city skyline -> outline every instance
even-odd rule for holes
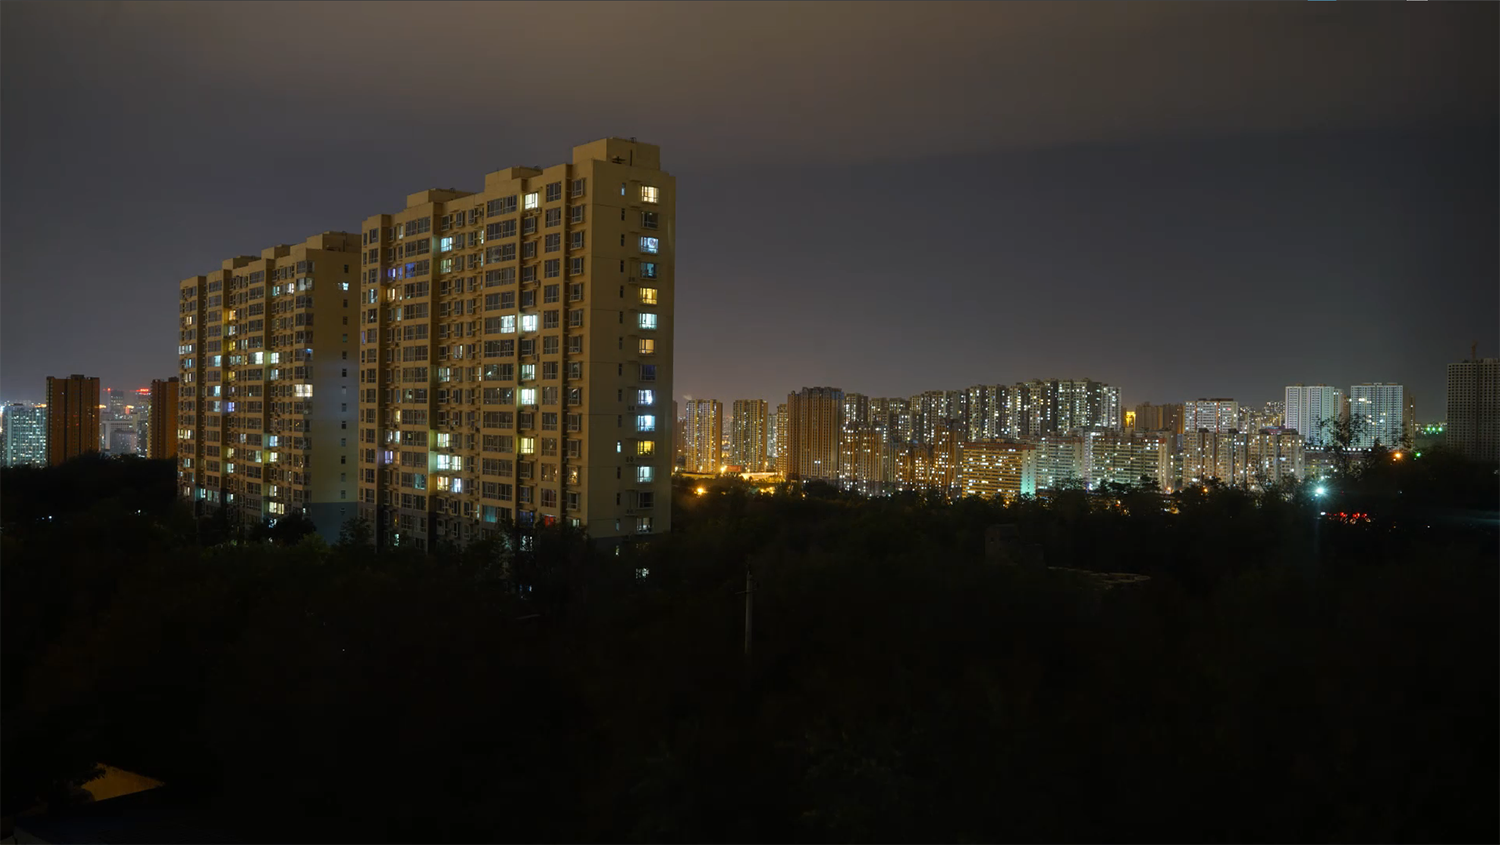
[[[1279,397],[1286,384],[1404,383],[1425,420],[1445,408],[1445,370],[1477,340],[1483,356],[1497,349],[1496,160],[1495,7],[1489,5],[1091,9],[1021,6],[887,4],[860,16],[869,36],[902,39],[908,67],[885,70],[880,53],[825,48],[821,37],[848,23],[832,6],[760,8],[752,32],[786,54],[789,71],[762,74],[758,90],[725,84],[707,107],[724,121],[686,121],[701,92],[685,66],[713,85],[763,62],[714,33],[751,21],[740,7],[655,8],[664,50],[641,59],[654,72],[646,108],[630,97],[600,101],[568,67],[526,97],[556,100],[528,127],[463,120],[377,130],[366,113],[319,97],[291,97],[265,129],[245,134],[230,116],[262,107],[273,79],[242,78],[232,64],[165,47],[185,40],[237,54],[253,46],[242,34],[272,28],[295,40],[331,37],[328,54],[295,63],[298,74],[329,83],[369,71],[369,44],[338,33],[342,16],[312,7],[291,22],[285,9],[83,4],[10,10],[3,35],[6,105],[5,308],[0,400],[40,402],[47,374],[88,371],[107,385],[144,385],[172,374],[170,284],[232,255],[324,231],[354,230],[367,213],[420,186],[472,188],[472,175],[517,161],[540,161],[579,138],[630,134],[666,149],[683,184],[676,398],[781,399],[789,389],[821,383],[888,397],[1033,378],[1091,378],[1119,386],[1122,407],[1223,395],[1253,406]],[[1090,49],[1111,21],[1130,26],[1140,46],[1107,45],[1126,67],[1121,96],[1100,98],[1103,88],[1026,42],[1053,39]],[[479,32],[498,19],[536,26],[579,8],[473,6],[444,17]],[[645,23],[598,5],[598,24],[577,37],[609,57],[646,32]],[[933,96],[929,81],[954,59],[998,93],[980,115],[959,95]],[[1192,90],[1170,83],[1173,60],[1147,56],[1177,42],[1188,27],[1203,45]],[[70,235],[52,222],[65,213],[75,227],[112,233],[100,247],[67,245],[74,282],[52,282],[52,258]],[[837,108],[821,111],[796,94],[798,73],[859,70],[829,81]],[[1282,70],[1265,68],[1257,45],[1270,36],[1283,42]],[[689,54],[669,42],[686,37],[727,48]],[[75,158],[93,167],[24,168],[18,163]],[[50,341],[81,321],[91,331],[61,348]],[[1014,83],[1034,78],[1057,86],[1043,98]],[[1011,57],[975,35],[999,27]],[[1205,355],[1194,336],[1233,338]],[[856,320],[832,320],[854,292]],[[764,28],[779,15],[797,15],[797,27]],[[1358,83],[1339,71],[1351,59],[1364,69]],[[76,70],[60,77],[40,70],[60,60]],[[448,98],[477,82],[436,86]],[[806,118],[772,129],[788,108]],[[181,145],[155,143],[162,132],[180,132]],[[412,154],[441,141],[443,157]],[[166,80],[195,79],[186,96]]]

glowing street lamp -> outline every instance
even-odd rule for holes
[[[1315,489],[1314,494],[1315,496],[1320,497],[1324,496],[1327,492],[1326,487],[1320,485]]]

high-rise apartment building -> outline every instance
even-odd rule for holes
[[[788,460],[789,448],[788,437],[790,425],[788,404],[782,403],[777,406],[774,423],[773,433],[774,453],[774,471],[785,477],[788,469]]]
[[[768,403],[764,400],[734,400],[732,410],[730,462],[741,467],[748,472],[762,472],[768,469]]]
[[[963,496],[976,495],[986,498],[1034,495],[1036,491],[1036,446],[1025,443],[988,440],[981,442],[966,442],[960,448],[959,487]]]
[[[1325,385],[1299,385],[1285,387],[1283,427],[1297,431],[1308,445],[1318,447],[1326,446],[1330,441],[1333,423],[1339,418],[1343,400],[1343,390]]]
[[[364,262],[360,295],[360,510],[371,519],[380,542],[429,546],[439,537],[461,543],[512,520],[523,526],[564,520],[596,539],[617,539],[670,529],[670,502],[665,483],[670,471],[675,234],[675,180],[660,168],[660,149],[654,145],[613,137],[574,147],[570,161],[544,168],[514,167],[487,174],[481,191],[429,190],[411,194],[403,211],[369,217],[363,227]]]
[[[1401,384],[1383,383],[1353,384],[1349,394],[1351,420],[1359,419],[1361,423],[1355,429],[1355,448],[1370,449],[1377,443],[1389,447],[1398,447],[1406,438],[1406,405],[1404,388]]]
[[[1156,405],[1149,403],[1143,403],[1135,407],[1135,430],[1139,432],[1165,432],[1179,434],[1183,431],[1183,405],[1179,403]]]
[[[1491,464],[1500,463],[1500,359],[1472,357],[1462,362],[1449,364],[1447,370],[1447,416],[1445,436],[1448,447],[1470,459]]]
[[[1155,486],[1163,491],[1171,489],[1171,436],[1165,433],[1141,434],[1122,433],[1100,428],[1080,433],[1082,454],[1080,461],[1085,487],[1095,491],[1107,483],[1134,486]]]
[[[1183,403],[1183,431],[1188,432],[1207,430],[1213,432],[1225,432],[1238,429],[1239,421],[1239,403],[1231,399],[1197,399]]]
[[[98,378],[74,374],[67,377],[47,377],[47,432],[48,464],[55,466],[75,457],[100,452],[100,387]]]
[[[787,454],[785,474],[789,480],[823,480],[836,485],[839,480],[840,450],[844,393],[837,388],[813,387],[789,395],[787,401]]]
[[[686,404],[685,449],[687,460],[686,468],[688,472],[701,473],[718,473],[722,464],[721,444],[723,431],[723,406],[719,401],[710,399],[689,399]]]
[[[179,368],[176,425],[157,426],[161,435],[177,437],[178,494],[209,507],[225,507],[247,525],[299,511],[311,519],[324,539],[335,540],[343,523],[355,515],[358,362],[357,323],[359,235],[327,231],[294,245],[276,245],[255,256],[230,257],[213,273],[184,280],[179,285]]]
[[[175,460],[177,455],[179,406],[179,377],[173,377],[165,380],[153,380],[150,389],[149,435],[150,439],[147,456],[152,459]]]
[[[3,466],[40,465],[48,464],[47,438],[48,434],[48,406],[22,403],[13,403],[3,407],[3,414],[0,418],[0,427],[3,431]]]
[[[1057,489],[1072,483],[1084,484],[1085,471],[1083,467],[1084,451],[1083,438],[1075,435],[1043,435],[1029,439],[1036,447],[1036,484],[1038,490]]]

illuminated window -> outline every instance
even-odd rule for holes
[[[653,262],[642,262],[640,265],[640,273],[642,278],[655,279],[658,273],[658,265]]]
[[[522,381],[528,381],[535,380],[535,364],[522,364],[520,369],[522,373],[520,377]]]
[[[538,391],[534,388],[522,388],[520,391],[520,404],[525,405],[533,405],[537,404],[536,396]]]
[[[655,351],[655,340],[647,338],[639,341],[638,353],[643,356],[653,355]]]
[[[657,304],[657,289],[643,286],[640,290],[640,300],[642,304]]]
[[[649,466],[637,466],[637,483],[648,483],[652,481],[654,477],[653,472],[653,467]]]
[[[538,315],[534,314],[521,315],[520,323],[522,331],[531,332],[537,331],[539,320]]]
[[[644,432],[655,432],[655,415],[639,415],[637,418],[637,431]]]
[[[659,249],[659,238],[642,236],[639,240],[640,252],[651,254],[656,254]]]
[[[659,189],[653,186],[641,185],[641,201],[644,203],[650,203],[654,204],[659,202]]]
[[[309,384],[299,384],[294,386],[294,396],[298,398],[310,398],[313,394],[313,386]]]
[[[648,389],[642,389],[637,391],[638,395],[637,400],[637,404],[644,405],[652,405],[654,402],[654,390]]]
[[[639,314],[639,328],[644,329],[653,330],[657,328],[657,314],[648,312]]]
[[[526,193],[524,197],[524,210],[532,210],[538,208],[539,204],[539,194],[536,192]]]
[[[454,238],[450,236],[451,237],[445,237],[440,239],[439,250],[441,252],[450,252],[454,247]]]
[[[637,442],[636,455],[646,456],[654,454],[654,441],[648,440],[642,440]]]
[[[518,453],[525,455],[534,454],[535,450],[535,437],[523,436],[519,438]]]
[[[504,334],[515,333],[517,328],[517,319],[516,315],[505,315],[500,318],[500,333]]]

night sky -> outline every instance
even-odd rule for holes
[[[1499,6],[1493,3],[910,4],[44,3],[0,4],[3,140],[0,223],[0,399],[41,400],[47,374],[99,374],[106,386],[135,387],[175,373],[177,283],[233,257],[401,209],[406,194],[430,187],[481,188],[484,173],[506,166],[560,163],[574,145],[613,134],[658,143],[679,187],[676,389],[680,396],[772,399],[809,384],[887,396],[1041,377],[1091,377],[1120,385],[1126,405],[1213,395],[1260,404],[1294,382],[1402,381],[1416,396],[1419,419],[1442,418],[1445,364],[1500,347]]]

